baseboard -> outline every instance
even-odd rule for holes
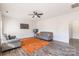
[[[79,40],[79,38],[69,38],[71,39],[75,39]]]

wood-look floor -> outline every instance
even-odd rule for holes
[[[49,42],[49,45],[42,48],[38,50],[32,54],[30,55],[26,53],[28,52],[26,52],[21,48],[19,48],[7,51],[2,53],[1,55],[4,56],[79,56],[79,49],[76,49],[76,48],[65,43],[60,42],[56,41],[51,41],[53,42]]]
[[[70,39],[69,43],[70,41],[69,45],[70,43],[70,45],[76,47],[74,48],[79,48],[79,39]]]

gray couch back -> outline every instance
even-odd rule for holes
[[[53,33],[51,32],[41,32],[37,34],[36,37],[41,39],[48,40],[53,40]]]

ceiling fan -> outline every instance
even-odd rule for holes
[[[38,13],[37,11],[33,11],[33,14],[28,14],[33,16],[31,17],[34,18],[35,16],[39,18],[42,17],[40,16],[44,14],[42,13]]]

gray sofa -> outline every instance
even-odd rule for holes
[[[6,40],[8,39],[4,36],[6,35],[3,35],[1,40],[2,52],[8,50],[16,48],[21,46],[21,44],[19,40],[17,39],[16,39]]]
[[[51,32],[41,32],[36,34],[36,38],[42,39],[45,40],[53,40],[53,33]]]

